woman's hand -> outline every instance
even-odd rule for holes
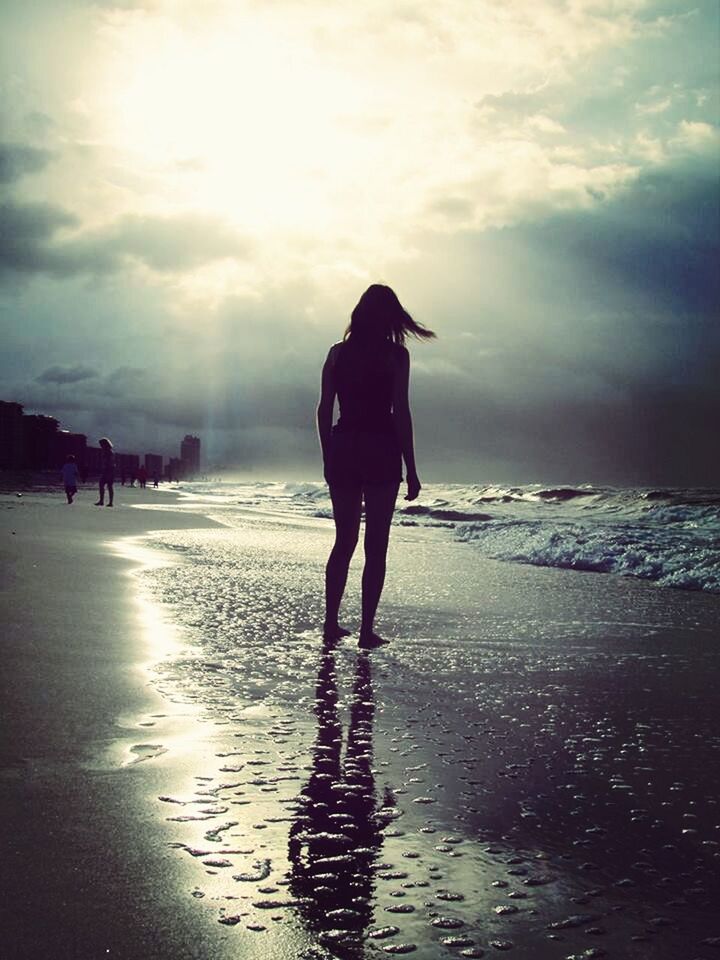
[[[415,500],[418,496],[421,489],[421,484],[419,478],[415,473],[407,476],[407,495],[403,498],[407,501]]]

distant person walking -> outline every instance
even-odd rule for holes
[[[138,470],[137,478],[139,483],[140,488],[145,489],[147,480],[147,471],[144,465],[141,465]]]
[[[79,480],[79,469],[77,465],[75,456],[68,453],[62,468],[62,477],[68,504],[72,504],[78,488]]]
[[[114,496],[114,461],[113,446],[109,439],[105,438],[100,438],[99,443],[101,451],[101,468],[99,480],[99,500],[94,504],[100,506],[104,506],[105,490],[107,486],[108,500],[107,506],[112,508]]]
[[[426,340],[436,337],[433,332],[412,319],[389,286],[374,284],[367,289],[353,310],[343,341],[332,345],[323,368],[320,400],[317,410],[317,423],[324,464],[324,476],[329,485],[336,531],[335,542],[326,566],[326,602],[324,638],[331,642],[350,633],[339,625],[339,612],[351,559],[358,540],[363,500],[365,505],[364,564],[362,579],[362,610],[359,647],[370,649],[388,642],[374,632],[374,619],[384,583],[390,526],[405,462],[407,485],[406,501],[416,499],[421,488],[415,462],[412,423],[409,401],[409,355],[404,343],[407,335]],[[339,420],[332,426],[335,397],[339,404]]]

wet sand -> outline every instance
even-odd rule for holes
[[[657,589],[644,582],[478,561],[471,549],[414,529],[394,530],[382,624],[393,644],[368,656],[348,641],[324,649],[318,637],[321,574],[330,536],[327,521],[246,516],[240,526],[202,529],[198,517],[124,510],[113,531],[99,530],[93,517],[93,540],[68,542],[68,517],[49,497],[27,505],[37,518],[33,535],[22,523],[22,509],[6,498],[3,524],[22,537],[3,597],[13,596],[16,627],[4,641],[12,749],[3,751],[3,778],[13,805],[3,818],[11,851],[2,868],[15,890],[9,928],[17,945],[67,944],[62,956],[165,957],[363,958],[407,953],[426,960],[453,956],[699,958],[717,956],[718,832],[718,597]],[[182,525],[150,537],[151,554],[137,540],[112,553],[102,546],[109,536]],[[346,610],[351,627],[358,617],[357,570],[353,571]],[[135,664],[152,659],[152,687]],[[43,606],[26,601],[43,581]],[[147,631],[158,643],[148,651]]]
[[[237,956],[218,927],[218,936],[210,926],[198,945],[198,915],[182,896],[183,870],[158,831],[150,797],[185,773],[186,750],[165,754],[163,767],[144,762],[126,765],[141,755],[131,749],[151,739],[139,720],[156,723],[157,737],[173,738],[197,727],[195,718],[174,710],[153,690],[143,665],[149,654],[146,634],[128,572],[131,564],[108,550],[109,539],[168,526],[209,525],[202,517],[132,510],[129,502],[176,502],[172,494],[136,490],[119,491],[114,509],[92,507],[93,491],[87,488],[70,508],[61,493],[0,497],[2,524],[2,744],[0,751],[2,854],[0,858],[2,954],[6,958],[175,957]]]
[[[168,696],[196,703],[216,726],[214,763],[200,765],[182,793],[164,797],[168,820],[186,825],[179,853],[197,864],[197,898],[216,905],[218,922],[234,929],[244,950],[248,929],[266,944],[266,956],[280,956],[289,936],[308,939],[316,956],[359,958],[407,952],[422,958],[508,954],[524,958],[713,956],[718,848],[718,597],[664,590],[636,581],[480,561],[471,549],[417,529],[394,530],[382,622],[393,641],[386,650],[360,655],[350,639],[323,651],[315,627],[321,616],[320,582],[329,539],[328,522],[247,515],[229,529],[166,535],[153,540],[184,559],[139,583],[146,594],[168,607],[196,640],[184,657],[172,659],[157,680]],[[358,567],[349,588],[348,624],[358,624]]]

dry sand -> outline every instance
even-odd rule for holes
[[[169,495],[132,490],[113,511],[42,495],[3,499],[4,694],[7,738],[3,751],[5,936],[12,957],[305,958],[359,958],[407,953],[422,959],[505,955],[521,958],[709,958],[717,954],[718,774],[718,598],[680,593],[617,578],[476,562],[469,547],[429,540],[414,530],[395,531],[383,614],[394,644],[368,657],[349,643],[323,650],[317,635],[322,565],[328,546],[328,523],[247,516],[240,529],[216,528],[192,512],[131,510],[126,502],[174,503]],[[148,530],[172,552],[143,554],[139,541],[111,551],[107,541]],[[351,621],[358,611],[356,578],[346,605]],[[141,664],[159,660],[152,687]]]

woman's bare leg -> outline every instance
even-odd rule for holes
[[[326,606],[324,632],[325,638],[336,639],[349,633],[338,625],[339,610],[345,588],[350,563],[358,539],[362,502],[362,490],[360,486],[343,486],[331,485],[330,489],[336,532],[336,538],[326,566]]]
[[[370,641],[374,634],[374,618],[385,581],[386,558],[391,522],[399,487],[398,482],[389,484],[367,484],[364,490],[365,508],[365,535],[364,539],[365,563],[362,578],[362,617],[360,635],[361,643]]]

